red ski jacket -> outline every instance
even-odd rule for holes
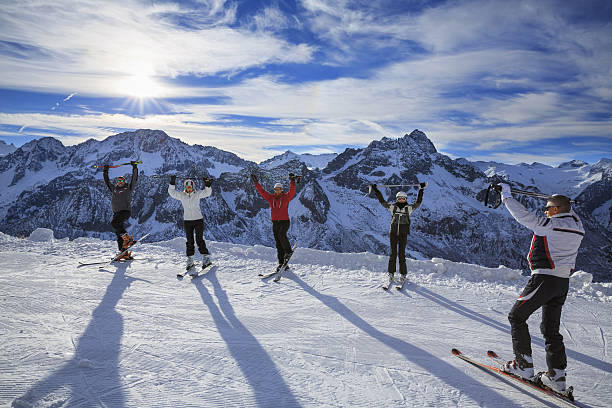
[[[296,185],[295,181],[291,181],[289,190],[287,193],[283,193],[277,196],[266,191],[262,187],[259,183],[255,183],[255,186],[260,195],[268,202],[271,208],[271,221],[285,220],[289,220],[288,209],[289,202],[293,199],[296,193]]]

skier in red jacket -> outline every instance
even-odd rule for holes
[[[264,190],[258,182],[257,176],[251,173],[251,180],[255,183],[255,187],[261,196],[267,201],[271,208],[271,218],[273,226],[273,232],[276,244],[279,265],[277,270],[291,257],[292,253],[291,245],[287,237],[287,233],[290,226],[290,221],[288,211],[289,202],[293,199],[296,193],[296,181],[297,177],[292,173],[289,174],[290,182],[290,188],[287,193],[283,193],[281,183],[276,183],[274,187],[274,193],[272,194]]]

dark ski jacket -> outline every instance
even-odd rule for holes
[[[394,232],[398,235],[410,233],[410,214],[420,206],[423,198],[423,189],[421,188],[418,193],[417,200],[412,204],[402,203],[396,202],[392,204],[386,202],[384,199],[380,190],[374,189],[377,198],[381,205],[386,208],[391,212],[392,216],[390,228],[390,233]]]
[[[133,165],[132,171],[132,175],[130,183],[125,183],[123,187],[118,187],[110,182],[107,169],[103,174],[106,185],[112,193],[111,207],[113,212],[116,213],[120,211],[131,211],[131,203],[132,193],[137,183],[138,177],[138,170],[136,165]]]
[[[268,202],[271,208],[271,221],[285,220],[289,220],[288,209],[289,202],[293,199],[296,193],[296,182],[291,180],[289,192],[283,193],[278,196],[272,193],[266,192],[259,183],[255,183],[255,186],[260,195]]]

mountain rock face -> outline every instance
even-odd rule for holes
[[[0,157],[4,156],[15,151],[17,148],[12,144],[8,144],[5,142],[1,140],[0,141]]]
[[[257,173],[264,188],[271,190],[274,183],[281,182],[288,189],[288,172],[302,175],[296,198],[290,204],[291,227],[289,237],[301,246],[343,252],[370,252],[387,255],[390,215],[373,196],[366,196],[370,184],[412,184],[424,181],[428,183],[421,207],[413,213],[407,252],[413,258],[441,258],[493,267],[501,265],[527,270],[526,256],[532,233],[514,221],[503,206],[494,209],[483,206],[484,193],[489,183],[504,180],[518,188],[550,194],[558,193],[577,198],[576,212],[581,216],[587,231],[577,261],[577,268],[591,272],[598,281],[611,281],[612,227],[612,160],[604,159],[593,165],[573,160],[555,168],[541,164],[508,165],[490,162],[471,162],[464,159],[454,160],[438,152],[424,133],[416,130],[398,139],[383,138],[372,142],[365,148],[350,148],[337,155],[300,155],[288,152],[257,164],[211,146],[188,145],[157,130],[140,130],[114,135],[102,141],[90,140],[75,146],[65,146],[53,137],[35,140],[0,158],[0,231],[16,236],[26,236],[38,227],[52,228],[57,238],[91,236],[112,239],[110,193],[102,180],[102,172],[91,165],[141,160],[138,185],[133,196],[130,230],[136,237],[149,231],[151,240],[162,240],[183,235],[181,205],[167,194],[169,174],[178,174],[177,188],[181,189],[184,178],[193,178],[201,189],[203,176],[215,176],[212,196],[200,201],[206,227],[205,238],[236,243],[274,246],[268,205],[255,190],[249,177],[252,172]],[[541,211],[544,202],[530,197],[517,196],[528,208]],[[131,166],[110,169],[110,176],[130,175]],[[382,190],[390,202],[400,188]],[[409,194],[409,202],[416,199],[417,189],[403,187]]]

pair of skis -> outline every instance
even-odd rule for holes
[[[177,275],[177,279],[181,279],[188,275],[194,278],[204,275],[206,273],[201,273],[204,271],[208,268],[212,266],[213,264],[214,263],[210,262],[206,264],[203,264],[199,273],[197,274],[191,274],[190,272],[194,270],[198,264],[194,264],[189,267],[187,267],[183,273],[178,273]]]
[[[404,277],[403,274],[400,278],[400,280],[396,283],[395,288],[399,291],[403,290],[404,285],[407,280],[405,275]],[[392,286],[394,282],[394,278],[390,277],[388,282],[387,284],[382,286],[382,289],[386,291]]]
[[[132,249],[133,246],[140,242],[150,234],[148,233],[147,233],[137,240],[136,240],[127,248],[126,248],[121,252],[108,261],[91,262],[87,263],[79,262],[79,266],[78,267],[94,265],[104,265],[100,267],[102,268],[105,265],[110,265],[111,263],[119,261],[122,262],[121,258]]]
[[[277,267],[275,271],[267,274],[261,273],[257,275],[262,278],[260,279],[265,279],[270,277],[275,276],[275,277],[273,281],[275,282],[279,282],[284,271],[285,272],[288,268],[288,263],[296,249],[298,245],[297,241],[292,248],[292,250],[291,255],[287,258],[285,260],[282,264]]]
[[[463,354],[460,350],[453,348],[450,352],[457,357],[473,365],[496,373],[523,384],[535,390],[555,399],[556,401],[561,402],[571,407],[575,407],[577,406],[574,402],[573,387],[568,387],[566,391],[562,393],[556,391],[542,384],[539,378],[532,380],[524,378],[514,374],[503,371],[501,368],[485,364]],[[488,351],[486,355],[500,365],[506,362],[498,356],[494,351]]]

